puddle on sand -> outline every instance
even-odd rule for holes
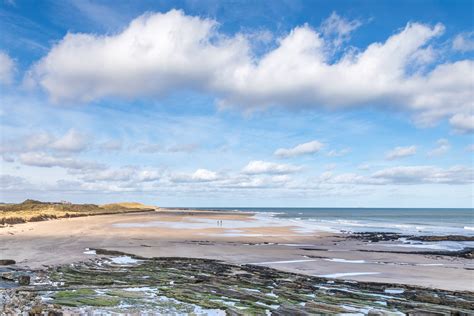
[[[115,264],[122,265],[132,265],[137,264],[141,261],[128,256],[121,256],[117,257],[114,257],[110,258],[111,262]]]
[[[331,278],[335,278],[351,276],[357,276],[368,275],[372,275],[381,274],[378,272],[347,272],[345,273],[337,273],[321,275],[317,275],[320,277]]]

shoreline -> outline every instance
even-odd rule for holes
[[[1,259],[14,259],[18,268],[34,269],[89,260],[90,256],[84,253],[86,248],[103,248],[146,257],[173,256],[220,260],[237,265],[254,263],[288,272],[300,273],[312,276],[333,275],[337,279],[348,279],[362,282],[388,282],[417,285],[448,290],[473,290],[473,285],[462,281],[472,276],[473,262],[468,258],[448,256],[425,249],[415,248],[404,248],[402,254],[396,241],[371,242],[347,238],[351,235],[303,230],[295,226],[279,226],[272,222],[266,222],[248,213],[214,212],[195,212],[174,210],[81,217],[50,221],[25,223],[0,230]],[[120,227],[131,223],[139,223],[138,227]],[[217,220],[223,220],[224,227],[217,226]]]

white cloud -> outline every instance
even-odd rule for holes
[[[194,143],[177,144],[166,147],[161,144],[153,143],[141,143],[133,147],[141,153],[151,154],[158,153],[190,153],[195,151],[199,149],[199,145]]]
[[[200,168],[202,169],[197,169],[194,173],[190,174],[180,174],[172,175],[171,177],[171,181],[174,182],[210,182],[215,181],[220,179],[219,175],[215,172],[210,170],[204,169]]]
[[[287,174],[296,172],[301,170],[302,168],[298,166],[294,166],[289,164],[280,164],[271,162],[263,161],[250,161],[242,170],[243,173],[248,174]]]
[[[0,175],[0,188],[3,190],[13,190],[17,189],[21,190],[25,189],[25,185],[27,185],[28,184],[25,178],[21,177],[4,174],[5,175]]]
[[[474,174],[473,169],[460,166],[457,166],[445,169],[432,166],[400,166],[398,167],[388,168],[375,172],[372,176],[372,178],[384,180],[388,183],[399,184],[413,184],[428,183],[461,184],[472,183],[474,180]]]
[[[461,114],[461,113],[453,116],[449,121],[453,127],[457,130],[461,132],[473,132],[474,130],[474,115],[470,114]]]
[[[18,138],[3,141],[0,151],[5,154],[8,153],[24,153],[38,151],[51,151],[65,153],[76,153],[87,149],[92,139],[74,129],[69,129],[64,135],[56,136],[44,131],[40,131]]]
[[[437,141],[437,147],[432,150],[428,152],[428,156],[432,157],[433,156],[438,156],[444,154],[450,150],[451,146],[448,140],[446,139],[440,139],[438,140]]]
[[[172,10],[167,13],[146,14],[137,18],[121,33],[108,36],[98,36],[86,34],[67,34],[63,40],[53,47],[49,54],[34,67],[33,76],[51,95],[55,100],[74,99],[89,101],[105,96],[114,95],[129,97],[135,97],[143,95],[161,95],[175,88],[186,87],[201,89],[208,87],[218,69],[227,69],[226,65],[233,65],[247,49],[246,39],[238,37],[227,39],[216,33],[217,21],[187,16],[181,11]],[[88,63],[83,63],[79,58],[88,58]]]
[[[67,133],[60,138],[54,141],[50,146],[50,147],[59,151],[76,152],[82,151],[82,150],[86,149],[88,142],[88,138],[84,135],[73,129],[70,129]]]
[[[414,155],[417,151],[417,147],[413,145],[412,146],[402,147],[396,147],[388,152],[387,153],[385,157],[389,160],[392,160],[401,158]]]
[[[309,154],[317,153],[324,145],[320,142],[316,140],[305,143],[301,144],[300,144],[292,148],[287,148],[289,149],[283,148],[277,149],[274,154],[274,155],[285,158]]]
[[[466,146],[465,150],[469,152],[474,152],[474,144],[469,144],[471,145]]]
[[[352,150],[352,149],[348,147],[338,150],[332,150],[327,153],[327,156],[332,157],[340,157],[345,155],[351,152]]]
[[[44,132],[41,131],[34,134],[32,134],[28,136],[24,139],[25,146],[27,150],[31,150],[44,149],[48,148],[55,140],[55,139],[51,134]],[[21,140],[20,140],[16,142],[16,143],[21,146]]]
[[[444,118],[452,118],[452,123],[456,124],[458,115],[467,115],[472,107],[474,61],[464,60],[442,64],[432,64],[435,51],[429,43],[444,32],[444,26],[440,24],[433,26],[410,22],[406,27],[383,42],[374,42],[362,51],[347,50],[337,61],[329,62],[328,49],[331,44],[321,34],[307,25],[297,27],[279,41],[277,47],[258,58],[252,51],[251,37],[241,33],[230,37],[218,31],[218,23],[213,20],[187,16],[181,11],[172,10],[167,13],[146,14],[135,19],[121,33],[101,36],[89,34],[68,34],[51,49],[49,53],[32,68],[28,79],[39,84],[55,101],[70,100],[89,101],[109,96],[133,98],[145,96],[159,96],[180,89],[192,89],[219,95],[219,106],[240,106],[248,110],[271,106],[302,107],[329,107],[333,108],[372,105],[403,108],[413,112],[417,123],[428,125]],[[334,15],[327,23],[341,35],[343,40],[358,24],[343,22]]]
[[[161,177],[161,172],[156,170],[141,170],[137,172],[136,176],[136,180],[140,182],[151,182],[159,180]]]
[[[362,22],[358,20],[347,20],[340,16],[334,11],[321,25],[321,31],[325,38],[333,40],[333,44],[336,48],[340,46],[345,42],[347,42],[350,38],[350,34],[362,25]]]
[[[159,170],[151,169],[144,169],[136,167],[130,166],[123,167],[114,169],[110,168],[98,171],[92,172],[87,172],[82,175],[81,179],[87,182],[127,182],[136,183],[151,182],[159,180],[161,177],[161,173]]]
[[[97,163],[78,160],[72,158],[66,157],[58,157],[52,156],[42,152],[28,152],[20,154],[19,159],[22,164],[30,166],[43,167],[47,168],[56,167],[60,167],[70,169],[77,169],[81,170],[88,169],[97,169],[103,166]]]
[[[220,188],[235,189],[267,189],[284,188],[288,188],[288,184],[292,181],[291,180],[290,176],[286,174],[268,174],[270,175],[252,174],[247,175],[245,174],[237,174],[239,175],[229,176],[222,181],[219,185]]]
[[[9,55],[2,51],[0,51],[0,84],[11,84],[13,80],[13,76],[15,71],[15,63],[14,61]]]
[[[192,174],[191,179],[195,181],[213,181],[217,179],[218,179],[218,177],[217,173],[206,169],[198,169]]]
[[[369,175],[362,175],[354,173],[334,174],[331,172],[326,172],[320,175],[316,182],[322,183],[331,184],[364,185],[394,185],[417,184],[466,184],[474,182],[474,169],[461,166],[455,166],[448,168],[443,168],[432,166],[422,166],[400,166],[378,170]]]
[[[352,185],[357,184],[364,184],[368,185],[373,184],[382,184],[382,182],[378,180],[365,176],[354,173],[335,174],[329,171],[325,171],[327,172],[322,173],[317,180],[321,183],[328,184],[348,184]]]
[[[452,48],[457,51],[464,52],[474,51],[474,32],[470,32],[468,33],[462,33],[457,35],[454,39],[452,44]]]

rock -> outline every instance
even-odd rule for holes
[[[26,275],[22,275],[18,277],[18,281],[19,285],[29,285],[30,283],[30,276]]]
[[[415,236],[408,238],[411,240],[426,241],[430,242],[447,241],[474,241],[474,236],[453,235],[446,235],[442,236]]]
[[[11,259],[0,259],[0,265],[11,265],[16,264],[16,261]]]
[[[49,311],[48,314],[48,316],[63,316],[63,313],[59,311]]]
[[[301,308],[299,309],[295,306],[285,305],[281,305],[276,311],[272,311],[272,315],[280,316],[286,315],[303,316],[310,315],[306,312],[301,310]]]
[[[396,233],[386,232],[356,232],[346,235],[345,237],[350,239],[354,239],[369,242],[390,241],[398,240],[400,238],[405,237],[409,237],[407,236]]]
[[[439,313],[431,310],[421,310],[417,309],[417,310],[410,311],[406,314],[409,316],[443,316],[447,314],[443,313]]]
[[[454,292],[398,284],[396,289],[393,284],[368,282],[352,282],[340,280],[330,280],[323,278],[285,272],[262,266],[244,265],[239,266],[227,264],[214,260],[170,257],[162,258],[143,259],[138,265],[127,267],[103,265],[107,258],[98,258],[94,261],[54,267],[49,269],[42,275],[37,271],[33,272],[36,280],[40,275],[38,283],[27,288],[16,288],[3,291],[9,296],[3,298],[0,289],[0,301],[7,302],[8,315],[38,315],[32,307],[43,306],[42,315],[62,315],[60,304],[78,305],[83,314],[93,311],[93,307],[83,307],[85,301],[103,306],[119,306],[118,302],[133,298],[135,307],[157,309],[155,314],[162,314],[175,304],[174,300],[180,301],[179,308],[187,308],[184,304],[195,304],[204,308],[225,310],[228,315],[236,316],[245,315],[263,315],[270,312],[274,315],[302,315],[352,313],[359,311],[372,316],[380,316],[391,315],[395,312],[405,313],[410,311],[411,315],[465,315],[469,311],[474,309],[474,294],[470,292]],[[160,307],[149,301],[148,293],[155,292],[158,284],[163,295],[172,300],[165,300]],[[124,288],[145,287],[145,292],[126,292]],[[387,289],[398,291],[397,295],[383,295]],[[107,296],[94,290],[98,288],[107,288]],[[71,306],[64,309],[65,314],[78,310]],[[53,300],[44,306],[42,300],[47,297]],[[14,276],[16,280],[25,271],[19,271]]]
[[[43,307],[41,306],[36,306],[32,307],[28,314],[29,316],[42,315],[43,309]]]
[[[0,274],[0,277],[3,279],[10,281],[14,281],[15,279],[14,273],[12,272],[4,272]]]
[[[386,312],[378,310],[372,309],[371,311],[370,309],[367,315],[370,316],[382,316],[389,315]]]

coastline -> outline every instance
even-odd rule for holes
[[[473,291],[473,284],[464,280],[471,278],[474,266],[469,258],[442,255],[435,252],[427,253],[430,249],[403,247],[396,241],[372,242],[330,232],[309,230],[305,227],[280,224],[272,219],[264,219],[251,213],[179,210],[158,210],[154,212],[142,213],[132,213],[73,218],[21,224],[0,229],[2,259],[14,259],[19,269],[41,269],[45,267],[91,260],[85,249],[97,248],[120,251],[143,257],[176,257],[212,259],[239,265],[252,264],[274,268],[284,271],[316,276],[327,276],[339,279],[348,279],[363,282],[389,282],[424,286],[430,288],[450,290]],[[224,221],[221,228],[216,222],[220,220]]]
[[[22,314],[75,315],[79,314],[124,315],[166,314],[221,315],[269,315],[353,314],[382,315],[469,314],[474,307],[474,296],[473,292],[434,290],[417,286],[395,286],[390,283],[358,282],[297,274],[255,265],[236,265],[208,259],[171,257],[147,258],[121,252],[102,249],[89,249],[89,254],[94,255],[94,259],[73,264],[63,265],[37,271],[30,271],[27,277],[33,283],[0,291],[0,310],[7,314]]]

